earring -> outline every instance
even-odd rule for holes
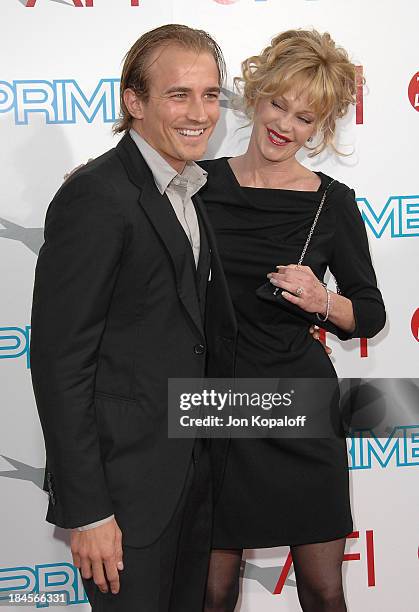
[[[310,136],[307,141],[308,142],[312,142],[313,138],[314,137]]]

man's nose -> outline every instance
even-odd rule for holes
[[[187,114],[188,118],[196,122],[201,123],[206,122],[208,117],[208,113],[206,107],[205,102],[200,96],[195,98],[191,99],[187,110]]]

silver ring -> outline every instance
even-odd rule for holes
[[[303,287],[299,286],[299,288],[298,286],[296,290],[296,294],[299,298],[303,293],[304,291]]]

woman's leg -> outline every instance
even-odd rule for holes
[[[239,595],[239,581],[241,561],[243,549],[229,550],[214,549],[211,552],[204,611],[207,612],[233,612]]]
[[[303,612],[347,612],[342,583],[342,565],[345,542],[345,538],[327,542],[302,545],[291,547],[299,599]]]

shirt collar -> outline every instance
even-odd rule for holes
[[[176,177],[184,183],[186,179],[186,184],[190,183],[194,194],[206,183],[207,172],[205,171],[193,161],[188,161],[184,169],[180,175],[144,138],[142,138],[132,127],[129,132],[130,136],[136,144],[153,175],[154,180],[159,192],[163,195]]]

